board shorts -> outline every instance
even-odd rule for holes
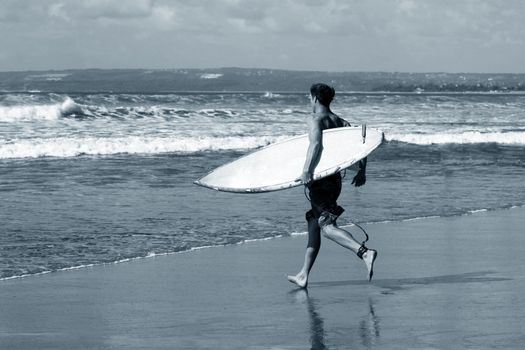
[[[312,209],[306,213],[306,220],[308,221],[315,218],[321,228],[327,225],[336,224],[336,219],[345,211],[341,206],[337,205],[337,200],[341,192],[342,184],[342,180],[340,172],[314,182],[309,186],[309,195]]]

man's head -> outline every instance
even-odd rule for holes
[[[317,99],[321,105],[326,106],[324,107],[329,107],[335,95],[335,91],[333,87],[327,85],[322,83],[316,83],[311,86],[310,91],[311,96],[313,99]]]

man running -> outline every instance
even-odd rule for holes
[[[320,248],[320,233],[342,246],[353,251],[358,257],[364,261],[368,271],[368,280],[370,281],[373,275],[373,265],[377,255],[377,250],[369,249],[364,245],[360,243],[347,231],[337,227],[336,220],[345,210],[336,203],[341,191],[342,181],[341,173],[337,173],[313,182],[313,173],[320,160],[323,149],[322,130],[350,126],[347,121],[339,117],[331,111],[330,105],[335,95],[335,89],[325,84],[319,83],[311,86],[310,96],[313,113],[307,120],[309,131],[309,145],[301,179],[309,189],[309,196],[312,209],[305,214],[308,225],[308,243],[303,266],[297,275],[288,276],[288,280],[302,288],[307,286],[309,273],[314,263]],[[358,163],[359,169],[352,182],[356,187],[364,185],[366,181],[366,157]]]

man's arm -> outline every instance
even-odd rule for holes
[[[320,160],[323,149],[322,138],[322,132],[319,120],[315,118],[311,118],[313,119],[308,119],[309,135],[308,133],[309,141],[309,145],[304,166],[303,168],[303,172],[300,178],[306,186],[313,181],[313,173]]]
[[[356,175],[354,177],[351,184],[355,184],[356,187],[360,187],[366,183],[366,171],[367,159],[366,157],[364,158],[358,162],[358,171]]]
[[[358,162],[358,169],[361,170],[365,171],[366,169],[367,161],[367,157],[366,157],[362,159]]]
[[[349,122],[342,118],[339,118],[342,122],[343,127],[350,127],[351,125]]]

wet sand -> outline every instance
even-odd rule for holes
[[[367,283],[365,266],[353,254],[325,239],[307,290],[297,289],[286,280],[286,274],[296,273],[303,260],[306,237],[282,238],[203,250],[4,281],[0,281],[0,349],[337,349],[522,349],[525,342],[525,268],[525,208],[518,208],[458,217],[421,219],[415,221],[374,224],[365,226],[371,237],[369,245],[379,250],[373,282]]]

